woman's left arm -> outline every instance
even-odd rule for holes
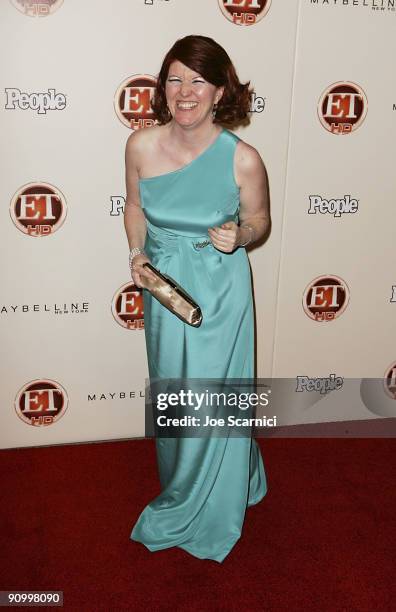
[[[209,228],[208,232],[215,247],[225,252],[232,252],[235,248],[255,242],[265,234],[270,224],[269,191],[268,177],[265,166],[261,157],[255,148],[240,140],[237,146],[235,154],[234,169],[235,180],[240,188],[240,201],[239,226],[233,221],[227,222],[218,227]]]

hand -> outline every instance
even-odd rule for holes
[[[147,255],[143,254],[139,254],[134,256],[132,260],[131,276],[135,285],[139,288],[145,288],[145,278],[148,279],[156,280],[156,276],[147,268],[143,268],[143,264],[147,262],[151,263]]]
[[[219,250],[225,252],[233,252],[238,245],[239,247],[240,239],[240,227],[233,221],[228,221],[220,226],[211,228],[208,229],[208,233],[213,245]]]

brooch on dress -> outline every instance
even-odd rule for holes
[[[212,243],[211,242],[210,240],[206,240],[202,242],[198,242],[194,243],[193,244],[194,249],[198,250],[199,248],[203,248],[208,245]]]

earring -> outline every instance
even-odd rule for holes
[[[218,105],[216,102],[213,106],[212,111],[212,115],[213,119],[215,119],[217,110],[218,109]]]

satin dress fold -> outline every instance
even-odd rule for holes
[[[143,289],[145,338],[150,379],[191,378],[249,379],[254,377],[254,320],[251,276],[246,250],[241,246],[231,253],[225,253],[212,246],[207,229],[230,220],[239,221],[239,190],[234,177],[234,157],[238,136],[223,128],[212,144],[191,162],[175,171],[139,180],[140,197],[147,224],[145,250],[154,266],[177,281],[200,305],[203,315],[202,325],[197,328],[185,324]],[[156,437],[156,447],[161,493],[144,508],[132,530],[131,539],[143,543],[151,552],[177,546],[199,558],[222,562],[241,536],[246,508],[259,502],[268,490],[262,457],[256,440],[251,437],[232,437],[164,438]]]

